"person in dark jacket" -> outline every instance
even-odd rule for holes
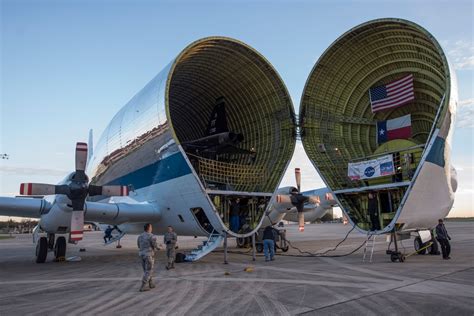
[[[104,242],[106,243],[111,240],[112,236],[112,234],[113,228],[110,226],[109,225],[105,231],[104,237],[102,238],[104,238]]]
[[[231,203],[230,207],[230,211],[229,218],[230,229],[234,232],[238,232],[239,228],[240,218],[239,219],[240,213],[240,200],[241,199],[237,198]]]
[[[451,259],[450,255],[451,249],[450,244],[448,240],[451,240],[451,238],[448,234],[442,219],[438,219],[439,224],[436,227],[436,238],[438,241],[441,247],[443,258],[443,259],[448,260],[446,259]]]
[[[263,238],[265,261],[267,261],[274,260],[275,248],[275,244],[276,234],[279,234],[278,233],[273,227],[269,225],[269,226],[265,227],[263,234]]]
[[[368,212],[370,217],[371,225],[372,223],[371,230],[373,231],[380,230],[379,210],[378,207],[378,200],[375,194],[371,192],[368,195]]]

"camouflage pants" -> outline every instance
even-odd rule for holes
[[[170,266],[174,265],[175,257],[175,249],[174,245],[172,246],[167,246],[166,250],[166,254],[168,259],[168,266]]]
[[[145,283],[149,282],[153,275],[154,261],[154,260],[153,256],[141,256],[142,266],[144,275],[143,273],[143,275],[142,282]]]

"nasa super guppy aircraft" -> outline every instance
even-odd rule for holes
[[[293,154],[297,133],[301,136],[306,152],[329,188],[325,195],[329,208],[338,202],[352,223],[362,231],[370,231],[373,221],[369,220],[367,196],[369,191],[377,196],[380,228],[374,233],[426,231],[450,211],[456,187],[455,173],[450,164],[450,143],[457,99],[455,77],[439,44],[427,31],[412,22],[396,19],[382,19],[368,22],[350,30],[329,47],[316,64],[307,81],[301,101],[299,122],[297,122],[289,94],[282,80],[268,61],[254,49],[237,40],[221,37],[204,38],[189,45],[114,116],[93,149],[92,142],[76,144],[76,169],[57,185],[27,183],[21,185],[21,194],[34,197],[0,198],[0,215],[40,218],[39,227],[48,236],[35,238],[37,262],[45,262],[48,250],[54,250],[56,258],[65,257],[67,239],[74,244],[82,239],[84,221],[117,225],[123,233],[141,233],[144,223],[151,222],[160,234],[171,224],[180,235],[209,236],[203,246],[187,255],[188,260],[197,260],[220,244],[224,234],[242,238],[253,235],[264,221],[274,223],[288,211],[296,209],[301,229],[305,211],[321,206],[320,196],[300,194],[300,175],[296,172],[297,186],[276,190]],[[370,90],[407,75],[414,83],[413,97],[403,106],[374,113]],[[412,133],[404,139],[377,141],[378,121],[386,121],[408,114],[412,117]],[[239,211],[245,213],[247,230],[232,226],[231,214],[238,198]],[[379,164],[366,162],[380,157],[391,162],[392,170],[385,165],[383,175]],[[362,176],[356,172],[368,163],[374,170]]]

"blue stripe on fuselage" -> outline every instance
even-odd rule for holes
[[[445,151],[445,139],[442,138],[438,136],[435,140],[430,151],[427,156],[426,161],[428,161],[441,167],[445,167],[444,149]]]
[[[114,180],[110,181],[107,185],[132,185],[135,190],[183,176],[191,173],[191,169],[189,167],[182,154],[178,152],[147,166],[141,168]]]

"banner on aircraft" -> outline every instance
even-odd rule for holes
[[[394,169],[393,156],[394,155],[390,154],[370,160],[348,164],[348,175],[351,180],[370,179],[394,174]]]

